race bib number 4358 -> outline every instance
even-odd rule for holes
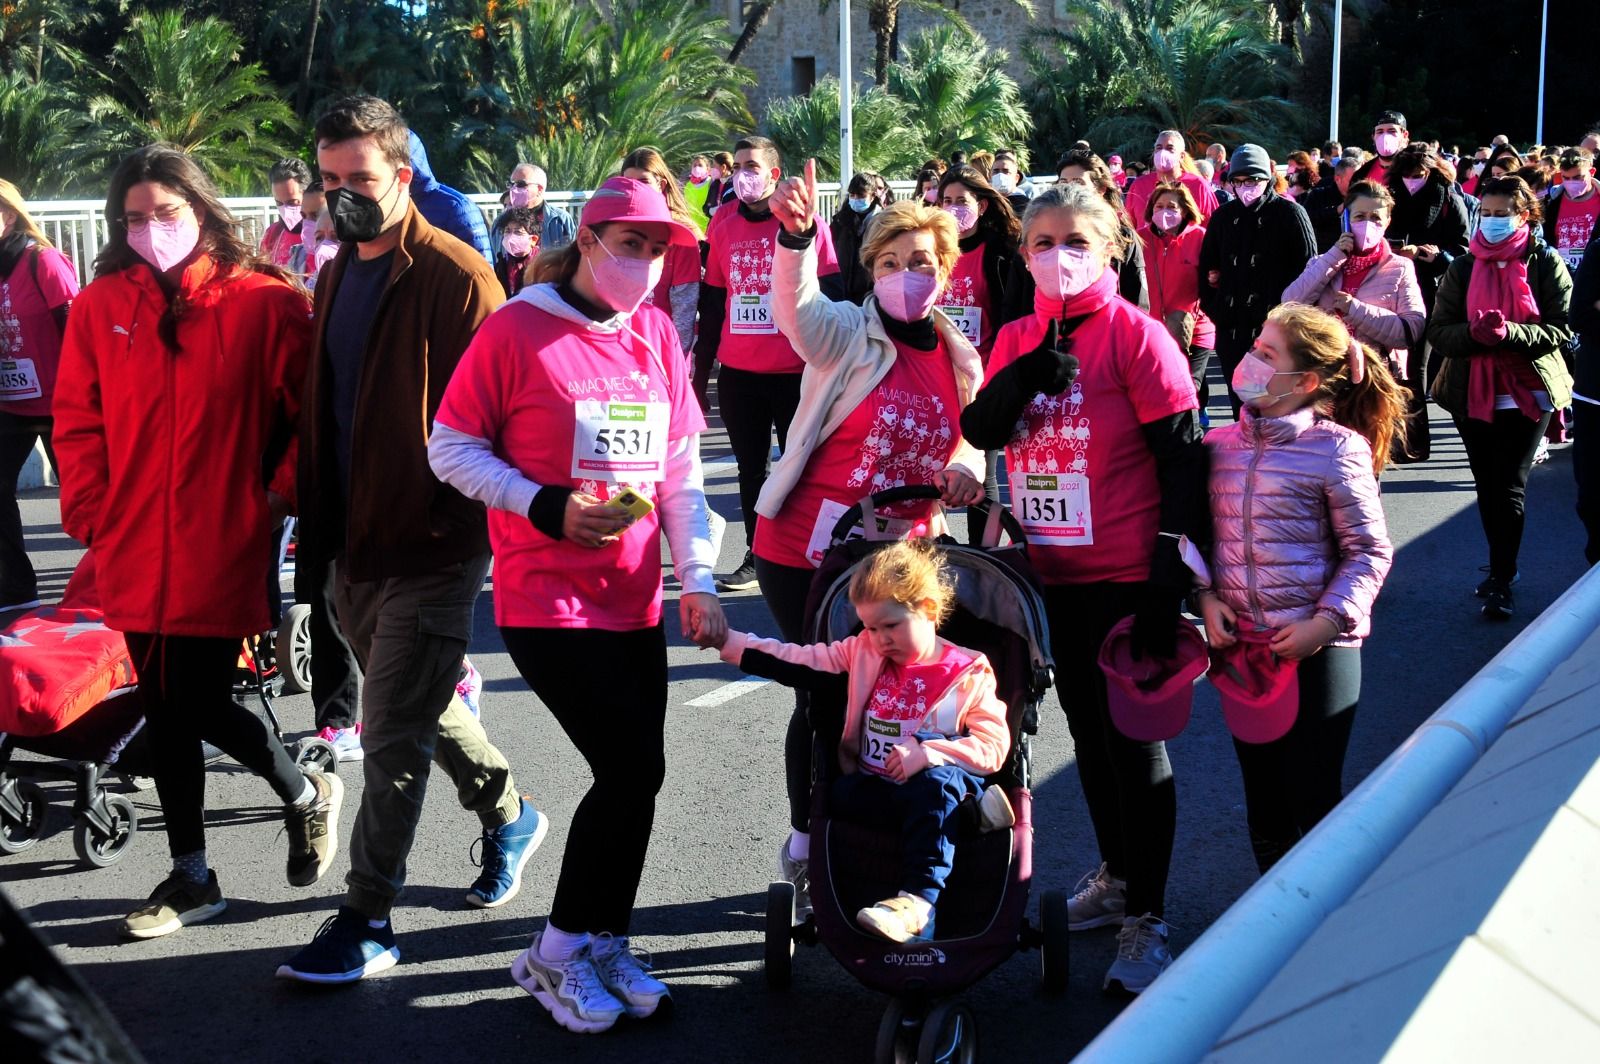
[[[42,388],[32,358],[0,360],[0,402],[18,401],[42,396]]]

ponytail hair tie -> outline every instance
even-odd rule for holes
[[[1361,384],[1365,376],[1365,350],[1352,336],[1346,353],[1347,373],[1348,378],[1352,384]]]

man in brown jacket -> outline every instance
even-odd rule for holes
[[[311,365],[302,410],[300,452],[301,558],[309,582],[331,567],[337,617],[364,671],[362,702],[365,787],[353,830],[346,902],[306,948],[277,970],[280,977],[325,984],[351,982],[393,966],[400,956],[389,919],[421,812],[431,762],[436,760],[456,784],[461,804],[483,820],[483,872],[466,899],[481,908],[502,904],[516,893],[523,866],[544,835],[546,820],[515,788],[508,765],[454,691],[470,639],[474,606],[491,562],[485,509],[434,478],[425,455],[429,431],[449,378],[479,325],[501,302],[501,289],[489,265],[475,250],[429,224],[412,203],[409,131],[391,105],[371,97],[352,97],[335,104],[315,125],[318,159],[341,249],[316,288]]]

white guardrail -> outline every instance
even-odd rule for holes
[[[1202,1059],[1333,911],[1340,908],[1482,757],[1541,684],[1600,627],[1600,565],[1582,577],[1425,722],[1342,803],[1215,922],[1172,966],[1074,1059],[1076,1064],[1184,1064]]]
[[[107,238],[104,200],[30,201],[25,206],[39,228],[75,265],[81,284],[87,284],[92,274],[93,262]],[[239,221],[242,236],[253,244],[259,243],[262,233],[276,218],[276,203],[269,197],[241,197],[222,200]],[[591,193],[584,191],[547,193],[545,201],[571,211],[575,217]],[[818,187],[820,213],[827,218],[837,209],[841,196],[839,183],[820,183]],[[503,208],[498,193],[467,194],[490,222]],[[889,183],[897,198],[904,198],[914,193],[914,181],[895,181]]]

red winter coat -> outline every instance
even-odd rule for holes
[[[295,468],[294,435],[310,344],[309,304],[303,292],[271,275],[233,270],[220,273],[204,254],[185,270],[181,283],[191,305],[176,323],[177,352],[168,349],[157,332],[168,303],[151,269],[142,264],[97,279],[82,291],[69,317],[56,393],[54,443],[60,466],[62,524],[68,535],[95,548],[99,589],[108,625],[120,631],[234,638],[263,630],[269,623],[265,573],[270,563],[268,486],[292,501]]]

